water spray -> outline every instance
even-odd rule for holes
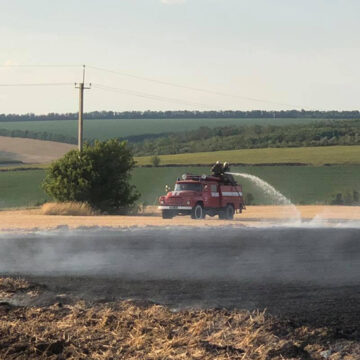
[[[296,220],[301,221],[301,214],[293,203],[285,196],[279,191],[274,188],[273,186],[257,176],[245,173],[241,173],[227,172],[226,174],[235,176],[239,176],[248,179],[260,188],[280,205],[285,205],[289,206],[292,212],[294,213]]]

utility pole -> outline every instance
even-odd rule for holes
[[[79,105],[78,126],[78,148],[79,152],[81,152],[83,147],[83,119],[84,99],[84,89],[88,89],[92,88],[90,83],[88,87],[85,86],[85,65],[83,65],[83,78],[81,83],[75,83],[75,88],[79,88]]]

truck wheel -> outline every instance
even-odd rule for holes
[[[199,220],[200,219],[204,219],[205,217],[205,212],[201,204],[196,204],[194,208],[192,209],[191,218]]]
[[[162,218],[165,219],[172,219],[174,216],[173,211],[169,210],[163,210],[162,213]]]
[[[234,217],[234,213],[235,213],[233,205],[228,204],[225,209],[225,219],[230,220],[232,220]]]

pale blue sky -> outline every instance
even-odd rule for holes
[[[360,83],[360,0],[134,0],[0,0],[0,65],[45,64],[86,64],[159,80],[234,95],[224,96],[178,88],[99,71],[88,68],[87,81],[136,92],[155,95],[161,98],[136,97],[126,93],[108,92],[95,88],[86,92],[86,111],[94,110],[200,109],[287,109],[293,107],[312,109],[359,109]],[[0,87],[0,113],[51,112],[71,112],[77,110],[77,95],[73,86],[48,88],[18,88]],[[75,82],[81,79],[81,67],[73,68],[44,68],[0,67],[0,84],[43,82]],[[270,102],[253,101],[248,98],[264,99]],[[167,98],[178,99],[167,102]]]

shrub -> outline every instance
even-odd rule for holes
[[[159,156],[155,155],[156,156],[152,156],[150,160],[152,165],[155,167],[158,167],[160,164],[161,160]]]
[[[360,205],[360,196],[358,191],[357,190],[353,190],[352,193],[348,191],[346,193],[344,197],[342,194],[343,193],[338,193],[330,202],[331,205],[352,205],[356,206]]]
[[[353,198],[352,194],[348,191],[348,193],[347,191],[344,197],[344,204],[347,205],[352,205],[353,203]]]
[[[245,204],[248,205],[252,205],[254,202],[254,195],[251,193],[247,193],[245,197]]]
[[[50,167],[47,172],[43,185],[45,192],[53,198],[61,202],[84,202],[89,204],[92,208],[110,212],[127,209],[132,206],[139,196],[134,186],[129,183],[132,169],[136,164],[126,143],[113,139],[106,141],[96,141],[93,146],[86,144],[81,153],[77,150],[71,150],[62,158],[54,162]]]
[[[344,201],[342,193],[337,193],[335,197],[331,202],[331,205],[344,205]]]
[[[360,195],[358,191],[357,190],[353,190],[353,200],[354,204],[359,205],[360,205]]]

